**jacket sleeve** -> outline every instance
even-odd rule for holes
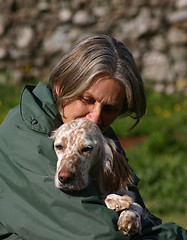
[[[128,188],[130,192],[131,191],[134,192],[135,196],[135,202],[136,202],[142,206],[147,215],[147,217],[143,219],[142,220],[142,226],[146,228],[152,227],[158,225],[162,223],[162,220],[155,216],[151,214],[149,210],[147,209],[139,192],[138,188],[138,184],[140,180],[136,175],[134,172],[134,186],[132,186]],[[110,138],[115,142],[117,149],[126,159],[128,161],[126,154],[121,145],[118,138],[115,133],[111,127],[109,127],[105,132],[104,134],[105,136]]]
[[[5,227],[0,223],[0,239],[5,240],[22,240],[22,238],[20,238],[17,234],[13,233],[7,228]]]

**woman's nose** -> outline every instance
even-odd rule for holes
[[[101,125],[102,121],[102,110],[101,106],[99,106],[95,105],[92,110],[88,113],[86,117],[87,119],[88,120],[98,125]]]

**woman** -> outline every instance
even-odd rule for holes
[[[105,135],[116,140],[118,150],[125,155],[110,125],[119,115],[130,116],[136,120],[134,127],[145,113],[146,107],[143,84],[131,54],[123,44],[108,36],[95,36],[85,38],[63,57],[51,73],[49,86],[40,82],[36,87],[26,86],[21,95],[20,105],[10,111],[0,128],[0,175],[1,179],[0,212],[0,239],[35,239],[39,240],[48,239],[78,239],[82,240],[103,239],[129,239],[116,229],[117,214],[103,206],[92,186],[72,195],[60,191],[56,189],[53,182],[57,159],[53,149],[53,142],[49,137],[52,131],[60,125],[73,119],[80,118],[86,119],[97,124]],[[135,236],[130,239],[166,239],[167,234],[173,234],[173,239],[185,237],[186,232],[176,225],[159,225],[162,221],[149,213],[149,218],[142,220],[142,235]],[[137,202],[146,208],[137,189],[138,179],[134,174],[134,186],[130,189],[135,192]]]

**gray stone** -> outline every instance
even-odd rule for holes
[[[152,38],[151,43],[150,41],[151,48],[157,51],[162,51],[166,49],[167,45],[167,43],[165,39],[162,35],[156,35],[156,36]]]
[[[72,13],[69,9],[65,8],[67,9],[62,9],[59,11],[58,16],[59,20],[63,23],[69,22],[71,20],[72,16]]]
[[[142,76],[153,80],[155,89],[171,92],[171,87],[175,81],[187,78],[187,71],[186,64],[187,50],[186,46],[187,38],[186,34],[187,26],[187,0],[134,0],[130,1],[118,0],[97,0],[91,1],[83,0],[61,1],[36,0],[22,1],[20,0],[16,1],[17,10],[13,12],[12,1],[3,1],[0,16],[0,68],[3,69],[7,67],[11,70],[11,78],[22,79],[26,77],[38,77],[47,78],[50,70],[56,64],[57,60],[79,40],[86,36],[96,34],[108,34],[124,42],[133,54],[138,67]],[[32,63],[34,67],[31,72],[21,72],[20,68],[25,62]]]
[[[49,53],[55,52],[59,52],[61,53],[67,51],[70,47],[71,43],[69,41],[67,36],[69,29],[69,27],[65,25],[61,27],[59,27],[52,33],[50,37],[47,38],[44,42],[43,47],[44,51],[48,52]]]
[[[171,28],[168,33],[167,35],[167,39],[169,44],[176,44],[174,45],[182,44],[186,44],[187,42],[187,32],[181,29],[177,28]]]
[[[168,84],[165,89],[166,93],[169,95],[173,93],[174,93],[175,89],[174,85],[172,84]]]
[[[37,6],[38,10],[41,11],[49,11],[50,10],[50,6],[48,2],[43,0],[44,1],[40,1]]]
[[[99,17],[104,17],[106,15],[106,11],[107,12],[105,7],[97,7],[99,6],[93,8],[93,12],[94,16],[98,17],[101,18]]]
[[[93,15],[91,15],[87,12],[83,10],[80,10],[76,12],[72,19],[72,20],[75,25],[79,25],[84,26],[84,25],[93,24],[95,21],[95,19]]]
[[[164,54],[156,52],[157,51],[151,51],[153,52],[146,53],[143,58],[143,69],[142,73],[145,79],[146,78],[152,80],[154,80],[160,82],[165,81],[167,78],[168,80],[171,78],[170,73],[170,68],[169,64],[168,59]]]
[[[11,58],[11,59],[15,60],[19,61],[18,60],[23,58],[28,57],[29,53],[28,54],[29,50],[28,48],[26,49],[20,49],[13,46],[11,46],[8,50],[9,55]]]
[[[7,55],[7,49],[5,47],[1,47],[0,45],[0,60],[5,59]]]
[[[173,69],[173,73],[175,77],[175,82],[176,80],[185,79],[186,77],[186,61],[175,61],[173,64],[172,71]]]
[[[27,48],[32,41],[34,37],[34,32],[32,28],[28,26],[26,26],[19,28],[17,31],[16,42],[16,46],[19,48]]]
[[[163,92],[164,90],[164,85],[161,83],[157,83],[153,85],[153,89],[157,92]]]
[[[178,22],[183,22],[187,21],[187,9],[183,9],[185,10],[180,10],[173,12],[170,13],[167,17],[168,22],[171,24],[180,23]]]
[[[179,8],[183,8],[187,7],[187,1],[185,0],[176,0],[176,7]]]
[[[172,60],[173,58],[176,61],[181,61],[181,60],[185,62],[187,57],[187,49],[185,45],[184,46],[180,45],[173,45],[175,46],[171,46],[169,50],[169,54]]]

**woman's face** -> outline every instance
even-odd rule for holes
[[[98,125],[102,132],[107,129],[112,122],[116,119],[120,112],[122,108],[124,102],[125,96],[125,91],[123,87],[107,74],[101,74],[95,77],[90,87],[85,90],[78,98],[72,101],[68,101],[63,103],[63,114],[62,119],[64,123],[76,119],[80,118],[88,120]]]

